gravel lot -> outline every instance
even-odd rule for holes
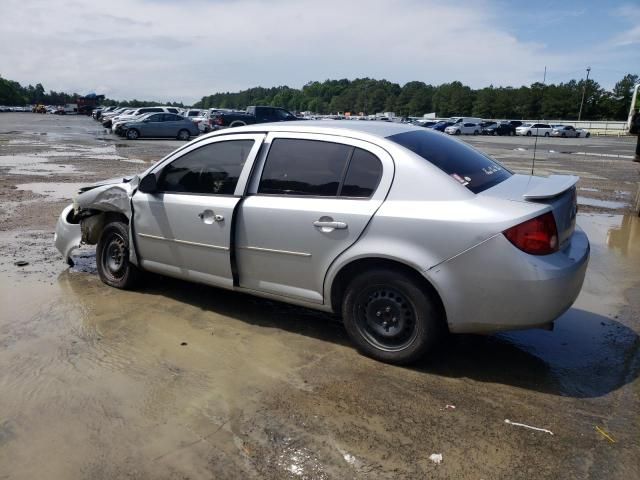
[[[557,321],[554,331],[534,330],[489,336],[454,336],[440,346],[439,351],[412,368],[391,367],[360,356],[353,350],[339,321],[325,314],[222,290],[152,276],[140,291],[126,292],[106,287],[97,278],[93,248],[79,250],[75,267],[69,269],[53,246],[54,221],[79,184],[139,172],[184,142],[143,140],[131,142],[109,135],[91,118],[0,113],[0,479],[220,478],[231,479],[455,478],[492,479],[569,478],[640,479],[640,220],[631,213],[640,180],[640,165],[631,162],[635,138],[537,139],[535,174],[570,173],[580,175],[578,222],[592,241],[592,256],[583,291],[573,308]],[[464,137],[469,142],[519,172],[530,172],[535,139],[519,137]],[[442,454],[439,465],[429,456]],[[519,423],[550,431],[533,430]]]

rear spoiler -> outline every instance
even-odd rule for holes
[[[522,195],[524,199],[530,200],[551,198],[561,194],[572,187],[578,182],[579,178],[578,176],[568,175],[551,175],[545,179],[548,180],[533,187]]]

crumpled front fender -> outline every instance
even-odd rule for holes
[[[66,207],[62,212],[58,220],[54,237],[55,245],[69,265],[74,265],[70,255],[72,251],[80,246],[82,236],[80,223],[74,217],[74,207],[72,203]]]

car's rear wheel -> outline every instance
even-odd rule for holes
[[[343,320],[346,330],[359,351],[366,355],[385,362],[400,364],[414,362],[426,354],[435,343],[440,333],[442,320],[438,308],[428,293],[423,290],[411,276],[399,270],[387,269],[378,269],[364,272],[353,279],[348,286],[342,307]]]
[[[550,135],[549,132],[545,132],[544,136],[547,137],[551,136]]]
[[[106,284],[116,288],[125,289],[134,288],[140,273],[136,266],[130,263],[129,258],[129,236],[128,227],[125,223],[116,221],[106,225],[98,242],[96,252],[96,261],[98,273],[101,280]]]
[[[478,130],[474,130],[473,135],[478,135],[479,133],[479,131]]]
[[[139,138],[140,135],[138,130],[131,128],[127,130],[126,135],[127,139],[131,140],[135,140]]]
[[[189,130],[183,129],[179,131],[178,134],[177,138],[180,140],[184,140],[185,141],[189,140],[190,136],[190,132],[188,131]]]

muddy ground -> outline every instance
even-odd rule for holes
[[[534,330],[489,336],[456,336],[443,343],[435,354],[410,369],[390,366],[359,356],[350,345],[342,326],[332,317],[296,307],[154,276],[140,291],[126,292],[104,286],[97,278],[93,248],[77,251],[75,267],[69,269],[52,245],[55,219],[79,184],[140,171],[182,143],[175,141],[127,141],[111,136],[89,118],[24,114],[0,114],[0,479],[233,478],[287,479],[398,478],[527,478],[628,479],[640,477],[640,221],[630,213],[640,181],[640,165],[632,163],[633,141],[624,138],[538,139],[535,173],[574,173],[581,176],[579,223],[592,241],[592,256],[583,291],[573,308],[560,318],[553,331]],[[466,139],[517,171],[530,171],[533,138],[470,138]],[[552,433],[509,424],[506,420],[545,429]],[[429,459],[432,454],[442,454],[440,465]]]

